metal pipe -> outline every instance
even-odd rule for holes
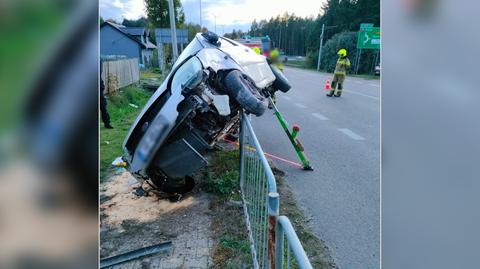
[[[293,253],[298,265],[302,269],[313,269],[313,268],[296,234],[294,229],[289,220],[286,216],[281,216],[277,218],[277,225],[282,226],[283,231],[287,239],[289,245]]]
[[[317,67],[317,71],[319,71],[320,67],[322,52],[323,45],[323,41],[325,25],[326,24],[322,24],[322,28],[321,33],[320,40],[319,53]]]
[[[277,219],[279,212],[279,194],[276,192],[270,192],[268,195],[268,258],[270,262],[270,268],[273,269],[275,268],[276,255],[275,247],[276,249],[276,232],[275,234],[276,229]]]
[[[169,10],[170,24],[172,39],[173,62],[174,64],[178,57],[177,37],[176,32],[175,18],[175,14],[173,0],[168,0],[169,6]]]
[[[163,243],[147,247],[142,248],[124,253],[117,255],[101,259],[100,264],[100,268],[105,268],[120,264],[126,262],[140,258],[150,255],[155,254],[168,249],[172,247],[172,242],[168,241]]]

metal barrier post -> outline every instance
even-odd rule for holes
[[[244,120],[243,121],[244,114],[242,114],[240,118],[240,131],[239,136],[240,164],[240,174],[239,172],[240,178],[240,185],[242,191],[244,186],[245,172],[245,162],[244,137],[245,133]]]
[[[312,268],[304,250],[288,219],[284,216],[279,216],[279,195],[277,191],[275,178],[273,173],[255,134],[247,115],[242,112],[239,142],[240,142],[240,184],[244,215],[249,237],[251,254],[252,254],[252,267],[255,269],[274,269],[283,268],[286,262],[287,269],[291,267],[293,259],[294,265],[298,265],[300,269],[310,269]]]
[[[276,268],[283,269],[283,265],[284,241],[284,234],[283,227],[280,225],[276,225],[276,237],[275,242],[276,244],[275,249],[276,247],[275,252]]]
[[[269,234],[268,239],[268,259],[270,262],[270,268],[275,269],[275,243],[276,235],[275,237],[277,219],[279,212],[279,194],[276,192],[270,192],[268,195],[268,230]]]

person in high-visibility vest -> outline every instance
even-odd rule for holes
[[[284,66],[282,62],[279,59],[280,54],[278,50],[277,49],[273,49],[270,53],[269,59],[270,63],[271,63],[281,71],[283,72],[284,68]]]
[[[339,59],[337,60],[336,67],[334,73],[334,77],[332,82],[331,89],[327,96],[330,97],[334,95],[336,97],[340,97],[342,93],[344,81],[346,76],[346,72],[347,70],[350,66],[351,65],[349,60],[347,57],[347,51],[344,49],[340,49],[337,54],[339,55]]]

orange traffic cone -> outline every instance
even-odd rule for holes
[[[331,87],[330,80],[327,80],[325,86],[325,90],[331,90]]]

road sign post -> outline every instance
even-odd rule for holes
[[[380,27],[375,27],[370,23],[362,23],[359,30],[357,40],[357,58],[355,66],[355,74],[358,74],[358,71],[361,59],[362,49],[375,49],[380,50]]]

